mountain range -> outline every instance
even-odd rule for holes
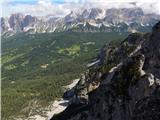
[[[160,19],[160,15],[152,13],[149,14],[144,12],[141,8],[117,8],[105,9],[95,8],[91,8],[89,9],[82,9],[78,11],[74,12],[72,11],[67,15],[63,17],[56,17],[52,15],[50,15],[43,17],[37,17],[30,15],[26,15],[19,13],[10,15],[8,18],[1,17],[1,28],[0,28],[2,35],[6,36],[10,36],[16,34],[16,33],[25,32],[33,34],[34,33],[38,33],[59,32],[69,31],[76,32],[134,32],[139,31],[143,32],[150,31],[151,27],[152,26]]]

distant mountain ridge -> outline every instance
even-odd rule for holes
[[[93,8],[89,9],[85,9],[79,12],[75,12],[71,11],[69,14],[63,17],[55,17],[51,15],[42,18],[36,17],[30,15],[16,14],[12,14],[9,18],[5,18],[1,17],[1,28],[0,28],[2,35],[6,35],[7,36],[12,35],[16,33],[22,32],[35,33],[58,32],[70,31],[79,32],[83,31],[84,32],[131,32],[140,31],[144,32],[145,31],[149,31],[154,24],[159,20],[160,20],[160,15],[156,14],[150,14],[144,13],[142,9],[140,8],[122,8],[118,9],[114,8],[108,9]]]

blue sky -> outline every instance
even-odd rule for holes
[[[155,13],[159,13],[160,15],[160,0],[0,0],[0,2],[2,5],[2,11],[1,16],[8,16],[14,13],[18,13],[29,14],[36,16],[54,15],[57,16],[63,16],[71,12],[71,11],[75,11],[80,10],[81,12],[81,8],[91,8],[96,7],[105,9],[110,8],[124,8],[136,7],[132,5],[134,4],[130,4],[130,2],[135,2],[137,7],[141,7],[145,12]]]
[[[11,0],[8,2],[16,4],[25,4],[23,3],[28,4],[35,4],[40,0]],[[50,2],[57,3],[64,3],[64,0],[50,0]]]

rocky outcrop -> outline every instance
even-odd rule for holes
[[[103,47],[97,59],[99,59],[99,63],[94,64],[88,68],[87,72],[83,75],[78,83],[75,87],[74,94],[72,98],[71,103],[65,111],[58,115],[53,116],[52,120],[159,120],[160,116],[160,40],[160,22],[153,27],[152,33],[148,33],[144,34],[137,33],[129,35],[124,41],[117,45],[115,44],[108,44]]]

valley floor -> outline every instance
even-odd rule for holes
[[[53,116],[54,115],[59,113],[66,109],[67,105],[68,107],[69,100],[64,100],[62,99],[58,101],[54,101],[54,102],[51,106],[50,110],[48,111],[46,111],[45,115],[41,116],[42,115],[37,115],[29,117],[28,120],[50,120]]]
[[[44,114],[42,115],[38,114],[33,116],[31,116],[25,119],[23,118],[16,118],[16,120],[50,120],[53,116],[54,115],[59,113],[65,110],[67,107],[69,103],[69,100],[65,100],[62,98],[59,100],[57,100],[52,103],[48,108],[44,110]],[[79,79],[74,79],[72,83],[64,87],[67,89],[71,89],[78,83]]]

